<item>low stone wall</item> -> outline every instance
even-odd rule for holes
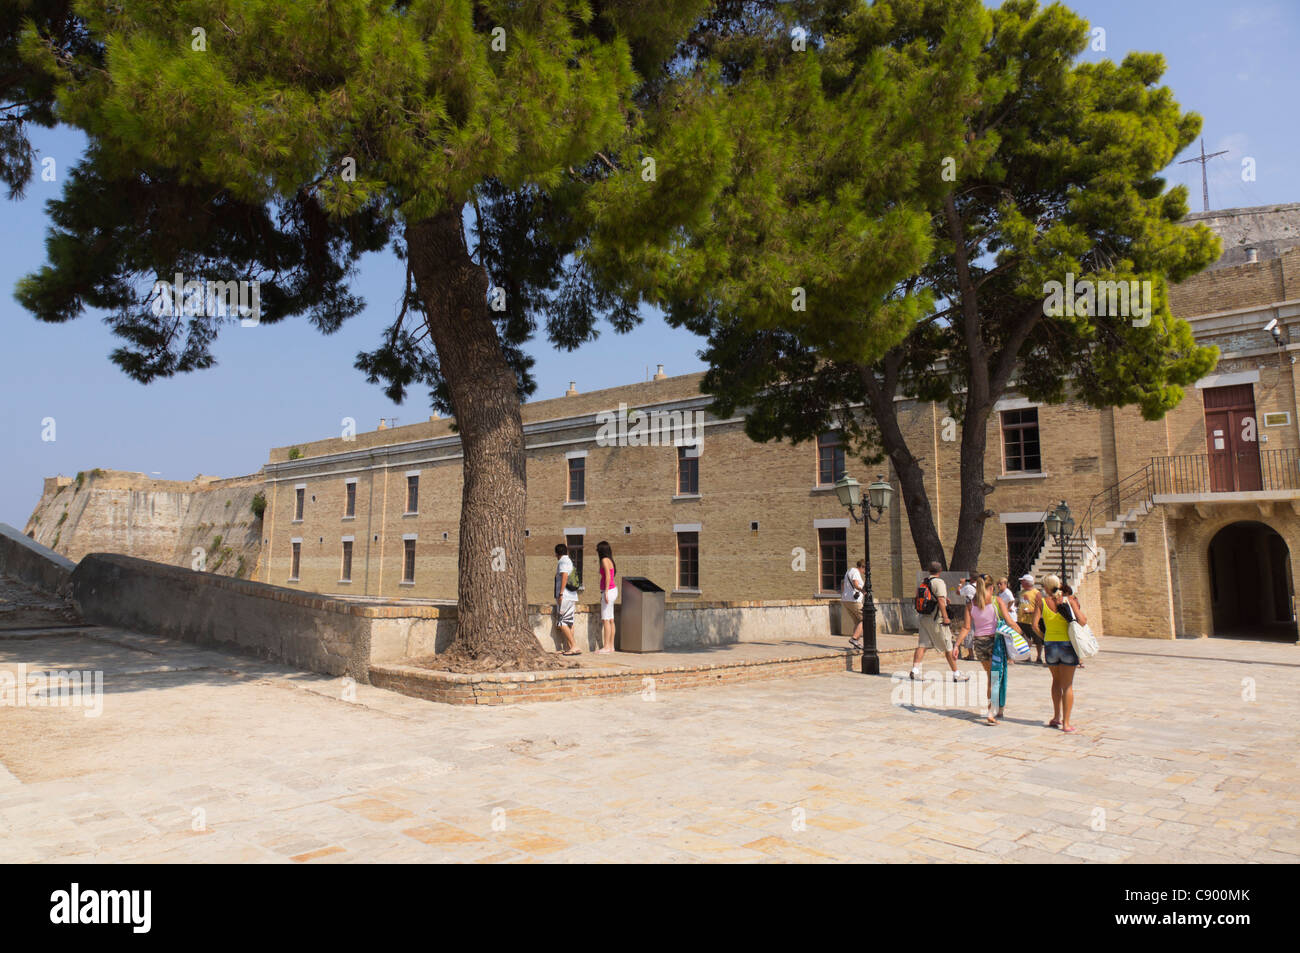
[[[252,655],[320,673],[368,681],[372,623],[387,607],[362,606],[269,585],[178,568],[127,556],[97,553],[85,556],[71,574],[71,595],[86,622],[115,626]]]
[[[665,649],[797,639],[802,636],[848,635],[853,627],[839,600],[777,601],[677,602],[666,605],[664,641]],[[454,639],[456,627],[456,608],[444,606],[385,606],[392,618],[375,621],[372,632],[372,659],[377,662],[395,661],[404,657],[423,657],[444,652]],[[915,614],[909,602],[877,602],[878,633],[916,631]],[[590,651],[602,646],[603,636],[598,603],[575,606],[575,627],[579,645]],[[553,623],[551,605],[530,605],[528,622],[542,647],[551,652],[563,648],[561,635]],[[615,605],[615,624],[618,629],[622,608],[621,603]]]
[[[577,669],[532,673],[455,674],[396,664],[376,665],[371,668],[371,683],[378,687],[437,702],[472,705],[500,705],[521,702],[559,701],[585,697],[634,694],[678,689],[853,670],[858,659],[843,652],[828,652],[815,655],[747,661],[727,664],[707,663],[617,671],[606,669]]]
[[[0,524],[0,573],[17,579],[44,592],[61,593],[66,590],[76,565],[71,560],[36,542],[8,524]]]

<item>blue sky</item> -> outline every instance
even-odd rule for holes
[[[338,434],[343,417],[354,417],[360,430],[374,429],[381,417],[397,417],[399,424],[419,421],[429,414],[423,393],[412,394],[404,406],[394,406],[351,365],[357,351],[373,348],[379,332],[395,315],[402,279],[401,265],[389,253],[365,258],[355,285],[368,309],[327,338],[299,319],[262,327],[229,326],[214,346],[217,367],[144,386],[127,379],[107,358],[117,342],[94,314],[60,326],[39,323],[12,300],[18,278],[41,266],[47,221],[43,206],[62,186],[36,179],[21,203],[0,202],[0,342],[0,520],[22,528],[39,497],[42,477],[99,467],[139,471],[169,479],[188,479],[200,473],[229,476],[255,472],[270,448]],[[1293,57],[1300,46],[1300,4],[1293,0],[1242,4],[1189,0],[1077,0],[1069,5],[1105,32],[1106,52],[1087,57],[1120,59],[1129,49],[1162,51],[1169,65],[1164,78],[1183,108],[1203,115],[1206,151],[1231,150],[1210,164],[1210,206],[1220,208],[1300,201],[1300,126],[1295,121],[1300,84]],[[671,375],[701,370],[698,338],[652,319],[627,336],[606,329],[599,340],[571,353],[559,353],[542,341],[533,341],[539,399],[560,396],[572,379],[583,392],[642,380],[661,362]],[[77,132],[37,130],[39,157],[53,156],[59,176],[78,159],[83,141]],[[1192,211],[1201,209],[1199,166],[1172,165],[1167,178],[1190,187]],[[1242,182],[1242,158],[1255,159],[1256,181]],[[42,441],[42,419],[55,418],[57,440]]]

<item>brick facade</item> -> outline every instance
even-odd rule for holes
[[[696,495],[677,493],[677,446],[606,446],[598,439],[604,414],[624,408],[687,413],[703,412],[709,400],[698,392],[701,375],[686,375],[524,405],[528,490],[526,564],[529,602],[551,601],[555,544],[578,532],[583,537],[584,602],[596,602],[596,542],[611,542],[621,575],[646,575],[668,591],[670,600],[754,600],[836,598],[820,581],[819,529],[844,530],[850,564],[862,554],[862,526],[850,522],[829,486],[819,486],[817,445],[755,444],[744,435],[741,421],[706,418]],[[1204,386],[1243,381],[1252,384],[1263,452],[1300,449],[1300,397],[1293,360],[1300,349],[1300,247],[1265,260],[1213,269],[1170,290],[1175,313],[1191,322],[1199,341],[1220,346],[1220,366],[1161,421],[1145,421],[1134,407],[1096,410],[1077,402],[1037,407],[1042,471],[1016,474],[1004,469],[1002,412],[1032,406],[1012,394],[1001,403],[988,424],[987,483],[993,487],[979,568],[996,576],[1009,570],[1007,524],[1030,522],[1063,499],[1080,516],[1099,493],[1161,458],[1206,454]],[[459,443],[447,419],[275,449],[264,469],[268,498],[259,580],[326,593],[455,599],[461,479]],[[1223,497],[1156,505],[1106,545],[1105,567],[1085,576],[1081,591],[1097,622],[1114,633],[1164,637],[1212,632],[1207,551],[1216,529],[1248,518],[1270,525],[1293,547],[1300,539],[1300,491],[1264,498]],[[960,437],[937,405],[901,401],[900,420],[926,471],[927,487],[940,536],[950,548],[957,523]],[[895,504],[872,534],[872,575],[878,599],[907,600],[914,588],[918,562],[895,483]],[[699,584],[696,590],[678,587],[677,530],[699,531]],[[568,460],[584,454],[585,501],[568,501]],[[1297,343],[1278,346],[1262,328],[1272,318],[1297,331]],[[414,580],[404,581],[404,536],[415,537]],[[418,474],[418,512],[406,512],[408,474]],[[351,580],[340,579],[344,538],[353,540]],[[877,473],[850,459],[846,469],[866,485]],[[344,515],[348,480],[356,480],[355,514]],[[299,573],[291,576],[294,540],[300,541]],[[295,494],[303,489],[302,521],[295,519]],[[1290,414],[1268,426],[1264,414]]]

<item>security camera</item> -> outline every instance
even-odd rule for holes
[[[1273,318],[1264,326],[1263,330],[1270,333],[1273,333],[1278,324],[1278,318]]]

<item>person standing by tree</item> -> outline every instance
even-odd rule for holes
[[[577,647],[574,631],[575,611],[577,600],[577,593],[573,587],[572,576],[575,567],[568,553],[567,544],[561,543],[555,546],[557,561],[554,586],[555,598],[554,620],[567,644],[562,654],[568,656],[575,656],[581,654],[581,650]]]
[[[599,564],[600,599],[603,642],[602,648],[598,650],[598,654],[608,654],[614,652],[615,631],[614,608],[617,595],[616,580],[616,565],[612,556],[612,546],[606,541],[602,540],[597,545]]]

